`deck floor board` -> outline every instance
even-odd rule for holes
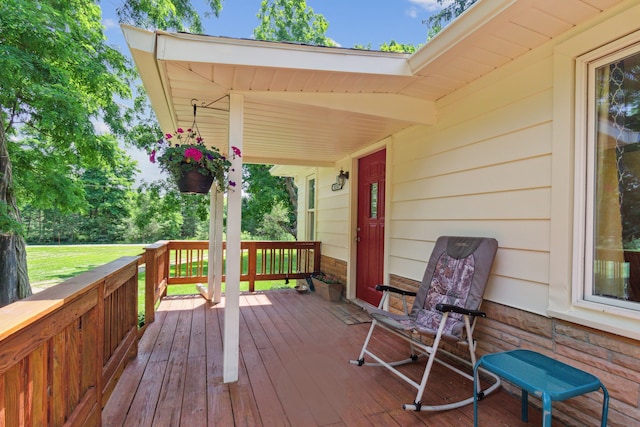
[[[126,368],[103,412],[104,426],[372,426],[450,426],[473,425],[473,405],[449,411],[417,413],[403,410],[400,405],[414,400],[416,390],[383,368],[354,366],[347,362],[357,357],[369,327],[368,323],[348,325],[328,310],[330,303],[313,294],[301,295],[292,290],[275,290],[253,294],[242,294],[240,298],[240,359],[238,383],[223,384],[222,353],[224,302],[215,306],[196,295],[167,297],[161,303],[154,323],[148,326],[139,344],[138,356]],[[540,412],[531,408],[529,424],[519,420],[520,400],[500,390],[483,400],[480,407],[480,425],[524,426],[541,424]],[[472,386],[437,365],[432,372],[424,399],[447,399],[459,393],[468,393]],[[402,358],[408,350],[394,338],[385,336],[373,339],[386,356]],[[421,375],[422,363],[403,367],[403,372],[415,377]]]

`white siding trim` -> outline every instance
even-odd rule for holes
[[[574,188],[582,188],[585,166],[582,160],[582,146],[586,142],[581,134],[585,124],[585,112],[576,109],[584,105],[582,94],[577,94],[576,87],[582,90],[582,82],[576,79],[576,58],[638,30],[637,18],[640,14],[640,5],[634,5],[625,10],[619,9],[598,17],[598,23],[560,44],[554,49],[553,146],[550,242],[549,299],[547,314],[568,321],[636,339],[640,338],[637,312],[596,304],[578,301],[584,285],[581,276],[573,273],[581,270],[583,259],[580,248],[584,247],[584,223],[580,221],[585,204],[584,191],[574,194]],[[578,222],[573,211],[577,212]]]

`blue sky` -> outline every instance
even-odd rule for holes
[[[307,5],[313,9],[315,13],[322,14],[327,20],[329,24],[327,35],[343,47],[352,47],[356,44],[369,45],[376,50],[382,43],[392,41],[408,44],[422,44],[426,41],[427,27],[421,22],[441,7],[434,0],[307,0]],[[257,13],[260,7],[261,0],[223,0],[223,8],[219,18],[213,17],[205,20],[205,34],[211,35],[244,38],[252,38],[253,30],[258,24]],[[115,9],[123,0],[102,0],[100,4],[103,9],[104,22],[109,40],[127,50],[115,17]],[[195,5],[199,0],[194,0]]]

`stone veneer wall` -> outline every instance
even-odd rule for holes
[[[520,348],[537,351],[558,360],[594,374],[605,384],[610,394],[608,426],[621,426],[640,425],[640,342],[627,338],[563,321],[542,316],[488,301],[484,301],[482,310],[486,312],[487,318],[478,319],[474,335],[477,341],[477,355]],[[602,393],[598,391],[562,402],[553,402],[553,414],[554,418],[570,426],[599,425],[602,403]],[[421,283],[392,274],[389,282],[392,286],[415,291]],[[520,389],[503,381],[505,389],[511,393],[520,396]],[[402,311],[402,304],[400,298],[394,298],[391,303],[392,309]],[[468,361],[468,349],[459,345],[457,349],[449,349],[460,355],[465,355]],[[530,403],[540,408],[540,401],[530,396]]]
[[[341,284],[346,284],[347,274],[347,265],[346,261],[341,260],[330,257],[323,255],[321,255],[320,271],[327,275],[333,276],[338,279]]]

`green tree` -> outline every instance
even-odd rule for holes
[[[285,204],[281,202],[277,202],[272,208],[271,211],[264,215],[261,225],[256,234],[260,239],[271,240],[293,240],[295,236],[293,236],[287,231],[290,227],[290,213]]]
[[[88,241],[92,242],[111,241],[122,242],[125,238],[132,197],[132,187],[136,170],[135,162],[119,147],[114,147],[113,162],[105,162],[85,168],[80,164],[64,164],[60,157],[64,153],[59,150],[52,153],[43,152],[38,145],[32,146],[28,149],[24,144],[21,150],[12,149],[15,153],[13,166],[16,173],[15,184],[18,191],[19,208],[23,214],[26,241],[45,243],[67,241]],[[54,174],[57,167],[64,167],[72,170]],[[71,153],[66,153],[66,157],[77,158]],[[49,168],[41,162],[52,164]]]
[[[6,0],[0,4],[0,55],[3,71],[0,75],[0,202],[1,209],[0,252],[0,305],[4,305],[31,294],[27,273],[25,246],[14,186],[12,165],[9,155],[9,143],[16,145],[27,130],[37,139],[48,142],[51,150],[67,150],[89,162],[110,158],[113,146],[96,134],[92,120],[102,119],[114,132],[123,132],[123,125],[118,119],[121,115],[121,107],[114,101],[115,97],[125,98],[129,96],[128,80],[131,76],[124,57],[104,43],[98,5],[89,2],[71,1],[26,2],[18,0]]]
[[[180,193],[172,180],[166,179],[150,183],[145,183],[138,188],[135,198],[130,240],[140,242],[149,242],[170,239],[204,239],[208,237],[209,215],[209,206],[210,200],[209,196],[192,195]]]
[[[81,236],[81,240],[94,243],[107,242],[123,242],[127,235],[127,220],[131,214],[131,208],[133,197],[133,183],[137,168],[134,161],[122,150],[118,148],[113,157],[114,163],[86,169],[82,172],[81,179],[88,207],[83,215],[79,217],[77,234]]]
[[[254,29],[254,37],[258,40],[285,41],[324,46],[334,46],[337,44],[325,35],[329,25],[323,15],[314,13],[313,9],[307,6],[306,0],[262,0],[260,10],[257,16],[260,22],[259,26]]]
[[[197,33],[201,33],[203,30],[202,22],[199,14],[189,0],[125,0],[121,7],[117,8],[117,12],[120,22],[132,24],[144,28],[155,28],[167,30],[171,29],[177,31]],[[207,16],[213,15],[218,16],[222,8],[222,0],[207,0],[199,3],[203,3],[209,8],[203,13]]]
[[[389,43],[385,42],[381,44],[378,50],[381,51],[393,52],[404,53],[412,53],[419,49],[421,45],[415,45],[399,43],[392,39]],[[357,44],[353,47],[356,49],[367,50],[371,50],[371,45],[370,43],[366,45]]]
[[[438,32],[454,19],[460,15],[479,0],[437,0],[438,4],[445,5],[442,10],[432,15],[422,22],[428,26],[428,34],[427,39],[429,39],[436,35]]]
[[[70,155],[60,157],[61,163],[41,163],[54,173],[66,175],[64,165],[79,159],[88,167],[99,163],[112,161],[115,147],[112,139],[100,136],[94,123],[103,122],[113,135],[125,134],[127,120],[134,117],[131,111],[118,100],[131,98],[130,84],[135,76],[132,66],[122,54],[107,44],[101,23],[101,11],[97,2],[84,0],[43,0],[39,1],[3,0],[0,4],[0,123],[0,307],[30,294],[22,220],[18,207],[11,153],[23,149],[22,140],[29,136],[47,145],[49,152],[60,150]],[[186,0],[158,0],[153,2],[133,0],[125,3],[119,11],[122,22],[166,29],[182,29],[182,22],[189,24],[192,31],[201,31],[200,21],[195,16],[190,2]],[[208,4],[216,14],[220,9],[221,0],[209,0]]]
[[[406,53],[414,53],[421,45],[415,45],[399,43],[392,39],[389,43],[384,42],[379,49],[381,51],[393,52]]]
[[[243,167],[244,183],[243,191],[247,194],[243,199],[242,229],[255,235],[260,235],[260,230],[264,230],[266,217],[272,212],[275,206],[280,204],[285,214],[277,223],[284,232],[289,234],[295,238],[297,234],[297,191],[292,178],[275,176],[270,174],[271,165],[248,164]]]

